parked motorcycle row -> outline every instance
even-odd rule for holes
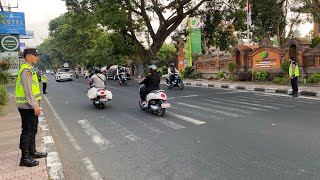
[[[146,111],[151,112],[159,116],[163,116],[165,113],[166,109],[171,107],[171,106],[167,101],[167,96],[164,90],[158,90],[154,91],[151,91],[146,97],[146,104],[142,104],[141,100],[139,103],[140,109]],[[112,100],[112,92],[109,90],[105,88],[97,88],[93,87],[88,90],[88,94],[87,95],[88,97],[92,102],[95,107],[99,109],[104,109],[105,107],[105,103],[106,103]],[[173,81],[170,84],[170,80],[168,76],[166,79],[166,85],[168,89],[177,88],[182,91],[184,87],[184,84],[182,80],[177,73],[176,75],[175,73]],[[128,86],[127,80],[128,82],[128,78],[124,72],[123,74],[119,75],[117,80],[120,86],[125,85],[123,86]],[[141,88],[145,85],[141,85],[139,89],[139,94],[141,89]],[[89,77],[84,77],[87,78]]]

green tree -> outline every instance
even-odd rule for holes
[[[164,43],[159,51],[158,50],[157,56],[160,61],[160,65],[168,65],[170,63],[174,63],[176,58],[176,49],[174,44],[172,43]]]
[[[252,11],[252,18],[253,24],[252,28],[253,32],[253,37],[256,41],[261,39],[263,37],[272,37],[277,36],[278,40],[278,41],[281,45],[283,42],[282,38],[285,30],[286,22],[286,20],[284,8],[286,0],[275,0],[273,1],[251,1],[252,5],[251,7]]]
[[[198,1],[194,0],[178,0],[180,1],[172,0],[165,1],[152,0],[148,1],[144,0],[139,1],[137,0],[110,0],[106,1],[96,0],[84,0],[80,1],[76,0],[65,0],[69,11],[83,14],[84,13],[94,13],[97,20],[98,20],[99,24],[110,30],[123,33],[120,34],[130,37],[137,53],[144,63],[147,63],[156,56],[157,53],[166,39],[180,24],[187,16],[196,12],[201,5],[210,0],[202,0]],[[157,21],[157,27],[152,25],[151,21]],[[145,37],[141,36],[145,34]]]
[[[247,1],[243,0],[228,0],[224,1],[212,1],[206,4],[206,7],[201,11],[202,17],[204,24],[204,34],[207,47],[208,46],[215,46],[220,47],[221,50],[228,50],[229,46],[234,46],[237,42],[237,38],[241,38],[242,34],[245,32],[246,28],[245,19],[246,21],[246,12],[245,7]]]

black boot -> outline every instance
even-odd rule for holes
[[[38,152],[33,148],[31,148],[30,152],[30,156],[34,158],[34,159],[47,157],[48,153],[46,152]]]
[[[43,158],[47,157],[48,153],[46,152],[33,152],[35,153],[31,154],[32,157],[36,159],[39,158]]]
[[[22,156],[20,162],[20,164],[18,165],[22,166],[33,167],[38,165],[39,163],[39,162],[34,160],[33,158],[29,156],[29,152],[22,152]]]

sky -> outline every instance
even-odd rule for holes
[[[21,42],[25,42],[27,46],[37,46],[42,43],[43,39],[47,38],[49,33],[48,28],[49,21],[59,16],[67,11],[66,9],[65,2],[58,0],[1,0],[5,6],[9,1],[10,6],[17,7],[17,1],[19,1],[18,4],[19,8],[13,8],[12,11],[15,12],[25,12],[25,22],[27,31],[34,31],[34,39],[26,40],[20,40]]]
[[[25,12],[26,30],[29,31],[34,31],[34,39],[26,40],[21,40],[21,42],[25,42],[27,46],[37,46],[42,43],[43,39],[48,38],[48,27],[49,21],[59,16],[67,11],[66,9],[65,2],[60,0],[1,0],[4,6],[9,2],[11,6],[16,7],[18,1],[20,7],[12,9],[12,11],[17,12]],[[303,37],[311,31],[314,28],[312,23],[301,24],[299,29]]]

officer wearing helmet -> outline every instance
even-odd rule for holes
[[[146,103],[146,97],[151,91],[155,90],[159,90],[160,88],[159,83],[160,85],[160,75],[156,73],[157,67],[155,65],[151,65],[149,68],[149,72],[147,76],[146,76],[144,80],[143,80],[138,84],[144,84],[145,86],[140,89],[140,96],[142,103],[142,105],[145,105]]]
[[[91,76],[90,81],[89,83],[91,87],[101,88],[105,88],[106,86],[106,79],[105,75],[101,73],[101,69],[97,67],[96,68],[95,66],[94,71],[95,74]]]
[[[173,63],[171,63],[169,68],[168,69],[168,77],[170,80],[170,84],[172,84],[173,79],[174,81],[175,74],[179,73],[177,72],[179,71],[175,68],[175,64]]]

